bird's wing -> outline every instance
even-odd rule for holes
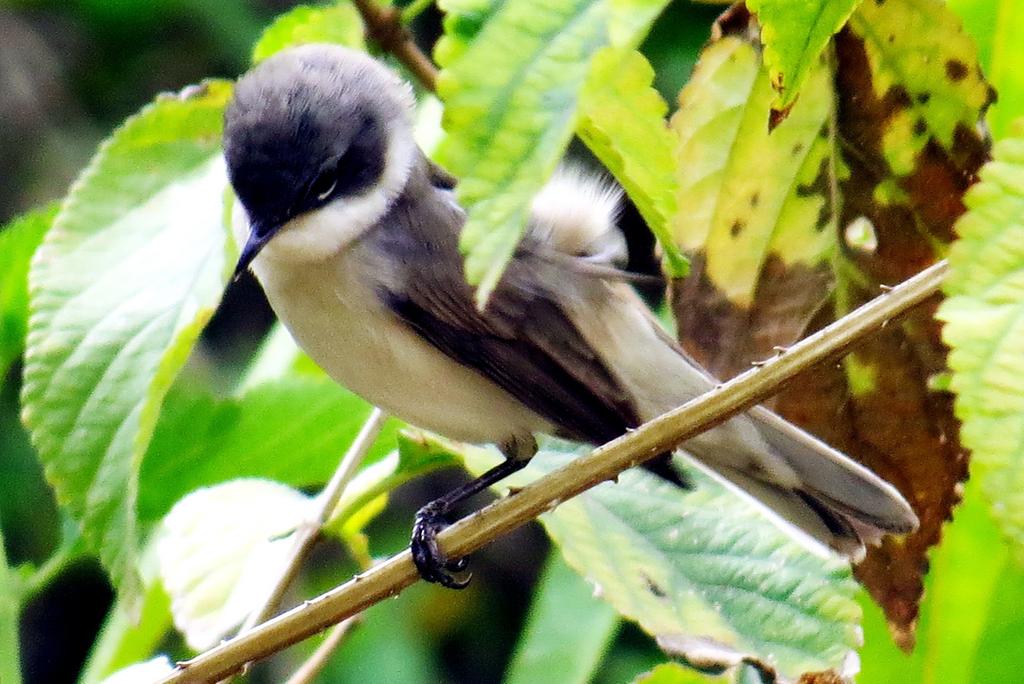
[[[451,202],[428,199],[417,201],[407,199],[396,204],[387,222],[385,245],[392,253],[391,263],[399,264],[394,284],[380,294],[389,308],[426,340],[457,362],[475,369],[560,429],[564,436],[599,444],[619,436],[640,422],[638,413],[624,388],[559,305],[550,275],[564,270],[537,256],[535,249],[518,251],[483,311],[477,309],[472,288],[465,282],[457,241],[464,215]],[[584,277],[565,270],[565,277]]]

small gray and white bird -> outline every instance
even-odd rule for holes
[[[252,267],[273,308],[300,346],[336,381],[403,420],[457,440],[498,444],[508,459],[492,471],[421,509],[413,528],[412,550],[423,577],[450,586],[462,586],[464,561],[444,559],[433,540],[451,506],[523,466],[536,450],[535,433],[547,433],[601,445],[714,387],[714,380],[693,364],[659,326],[615,265],[625,248],[615,225],[617,195],[599,182],[571,172],[558,174],[534,201],[530,228],[483,312],[478,310],[464,275],[457,239],[466,217],[453,196],[454,180],[425,157],[412,138],[412,89],[387,68],[366,55],[336,46],[310,45],[277,53],[239,80],[225,119],[224,148],[230,179],[240,203],[234,227],[242,249],[236,273]],[[918,524],[912,509],[892,486],[842,454],[763,409],[755,408],[684,444],[685,451],[698,465],[752,497],[795,535],[857,558],[884,534],[909,532]],[[665,460],[654,471],[679,480]]]

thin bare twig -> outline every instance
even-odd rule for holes
[[[444,530],[437,539],[447,557],[463,557],[572,497],[674,447],[776,393],[784,383],[797,374],[839,354],[937,293],[948,272],[948,264],[943,260],[797,344],[759,368],[753,369],[524,487],[515,494],[495,502]],[[407,549],[336,588],[178,666],[174,673],[163,680],[163,684],[212,681],[236,670],[246,663],[269,655],[356,614],[413,584],[419,577]]]
[[[315,511],[295,530],[293,542],[285,568],[258,608],[251,613],[239,630],[239,634],[245,633],[272,615],[301,567],[302,563],[319,537],[323,526],[336,506],[345,488],[354,475],[366,454],[379,435],[387,416],[381,409],[374,408],[344,456],[332,477],[315,501]]]
[[[431,91],[436,91],[436,85],[438,70],[430,59],[416,44],[409,30],[403,25],[400,11],[393,7],[381,7],[373,0],[352,0],[363,20],[368,37],[383,50],[392,54],[417,78],[423,86]]]
[[[322,643],[292,676],[284,684],[309,684],[320,674],[329,661],[334,652],[354,626],[360,621],[361,615],[357,615],[344,620],[333,628]]]

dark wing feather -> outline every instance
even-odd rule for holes
[[[465,283],[457,241],[464,215],[434,188],[421,186],[422,192],[409,192],[397,201],[382,227],[381,245],[392,253],[392,263],[400,263],[396,286],[381,293],[388,307],[431,344],[456,361],[477,370],[557,427],[563,436],[598,444],[611,440],[639,424],[639,417],[626,392],[559,305],[536,269],[552,270],[550,265],[537,260],[527,249],[517,254],[494,292],[485,311],[477,310],[471,288]]]

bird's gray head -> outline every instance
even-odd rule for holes
[[[412,95],[410,88],[391,71],[363,53],[332,45],[318,44],[289,49],[272,56],[240,79],[225,115],[224,150],[231,182],[245,212],[241,230],[248,233],[235,274],[242,272],[262,250],[275,259],[299,261],[325,258],[378,221],[405,185],[416,148],[411,136]]]

